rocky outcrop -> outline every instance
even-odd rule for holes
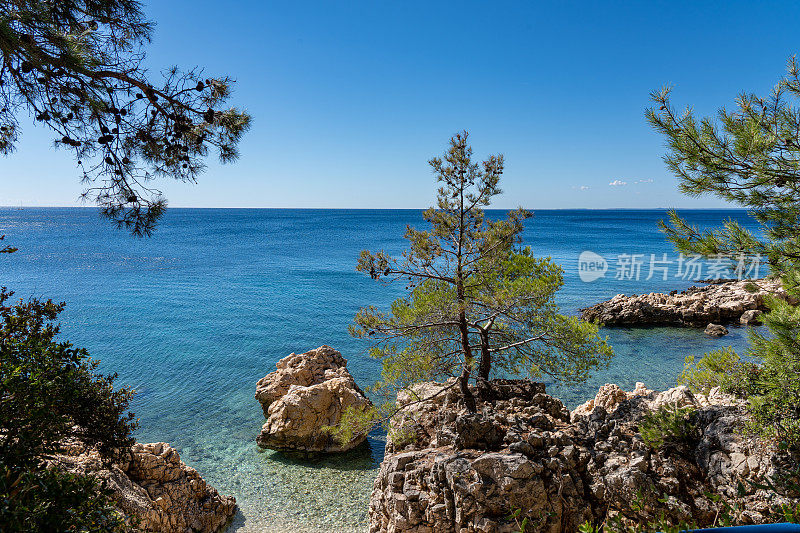
[[[712,525],[723,509],[720,499],[737,508],[732,511],[734,520],[740,524],[756,524],[783,520],[776,508],[782,504],[797,504],[799,494],[781,487],[780,480],[784,474],[796,472],[799,458],[786,452],[779,452],[758,440],[744,437],[743,423],[747,420],[743,403],[714,389],[707,395],[695,395],[682,386],[660,393],[656,392],[624,400],[610,411],[599,407],[586,414],[573,413],[574,432],[587,437],[584,441],[590,456],[585,474],[590,486],[590,499],[608,508],[607,514],[621,514],[629,523],[643,523],[665,515],[674,523],[680,521],[706,526]],[[674,442],[655,448],[646,445],[638,429],[646,416],[661,408],[669,406],[687,408],[694,433],[683,442]],[[767,480],[777,481],[777,491],[766,491],[754,484]]]
[[[235,512],[236,504],[234,497],[222,495],[204,481],[197,471],[181,461],[178,452],[167,443],[135,443],[119,464],[104,464],[96,450],[88,448],[81,443],[74,442],[66,445],[65,453],[54,458],[52,465],[77,474],[92,476],[105,483],[112,492],[112,496],[119,509],[138,530],[166,533],[214,533],[227,524]]]
[[[746,322],[753,317],[753,312],[766,311],[764,297],[767,293],[785,297],[785,293],[779,280],[760,280],[742,280],[717,282],[701,287],[694,286],[680,293],[674,291],[669,294],[655,293],[627,296],[620,294],[609,300],[581,310],[581,317],[586,320],[597,322],[609,327],[672,326],[706,327],[709,323],[720,324],[741,323],[744,316]]]
[[[627,392],[615,384],[606,384],[601,386],[595,398],[589,400],[576,408],[573,412],[574,415],[586,415],[591,413],[596,407],[600,407],[609,412],[613,411],[622,401],[636,397],[649,395],[654,392],[648,388],[642,382],[637,382],[633,391]]]
[[[728,334],[729,330],[725,326],[718,324],[709,323],[704,330],[704,333],[709,336],[720,337]]]
[[[764,492],[745,481],[771,477],[797,463],[795,458],[773,451],[741,436],[742,405],[715,390],[707,396],[694,396],[683,386],[660,393],[648,390],[641,383],[632,393],[608,384],[595,397],[571,414],[560,401],[546,394],[540,383],[492,382],[493,396],[479,402],[478,414],[467,414],[453,384],[422,384],[397,401],[409,407],[395,419],[370,502],[370,532],[459,533],[520,531],[519,522],[528,518],[526,532],[575,532],[583,522],[599,523],[617,514],[625,521],[641,524],[663,515],[675,521],[688,520],[710,526],[723,505],[709,494],[740,501],[739,523],[757,523],[778,520],[773,505],[791,500],[780,495],[770,500]],[[692,443],[652,448],[646,444],[638,430],[646,415],[668,405],[688,407],[698,435]],[[743,481],[744,495],[737,495],[738,481]],[[430,400],[413,403],[435,394]]]
[[[393,423],[391,437],[387,440],[386,455],[375,482],[370,504],[370,532],[454,533],[520,531],[511,514],[517,509],[536,520],[526,531],[576,531],[579,525],[593,516],[585,496],[586,488],[578,470],[578,464],[585,464],[587,457],[580,454],[579,447],[563,430],[570,423],[570,413],[561,402],[545,394],[543,385],[529,382],[494,382],[491,387],[494,394],[491,400],[479,402],[480,411],[475,414],[466,413],[453,382],[444,385],[422,384],[398,398],[398,405],[410,405]],[[431,400],[413,404],[417,398],[433,396]]]
[[[754,310],[748,310],[741,314],[739,321],[741,325],[761,325],[761,321],[760,318],[762,314],[762,311],[753,309]]]
[[[258,381],[255,396],[261,403],[266,419],[256,442],[261,446],[272,449],[315,453],[322,452],[342,452],[353,448],[366,441],[366,434],[356,434],[348,443],[341,443],[334,439],[327,429],[338,424],[347,409],[364,410],[372,405],[346,368],[347,362],[339,352],[328,346],[321,347],[302,354],[292,354],[277,362],[277,370]]]

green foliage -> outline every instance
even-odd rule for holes
[[[731,348],[729,347],[710,352],[696,360],[694,356],[687,356],[684,365],[684,369],[678,379],[679,384],[688,386],[693,393],[709,394],[711,388],[718,387],[724,392],[740,396],[747,395],[746,386],[749,380],[749,375],[758,371],[758,367],[752,363],[744,361]]]
[[[522,517],[522,511],[519,507],[513,511],[509,517],[510,520],[513,520],[516,526],[517,530],[515,533],[525,533],[527,527],[529,523],[529,518],[526,516]]]
[[[108,491],[91,478],[51,469],[39,468],[19,471],[0,460],[0,531],[17,531],[49,533],[56,531],[77,531],[89,533],[121,533],[129,531],[124,518],[114,506]]]
[[[748,433],[771,439],[782,447],[796,447],[800,442],[800,356],[796,350],[800,347],[800,338],[797,326],[800,321],[800,312],[797,307],[782,300],[772,300],[770,313],[764,315],[764,320],[771,333],[766,334],[750,331],[751,344],[747,354],[755,363],[743,360],[730,348],[710,352],[695,362],[694,357],[687,357],[684,370],[678,381],[690,387],[691,391],[707,394],[712,387],[719,386],[723,392],[747,399],[750,416],[746,422]]]
[[[652,95],[656,107],[647,110],[646,115],[652,126],[666,137],[669,151],[664,160],[679,179],[681,190],[690,196],[711,195],[746,208],[760,225],[760,237],[729,220],[718,230],[699,230],[673,212],[663,230],[681,252],[709,256],[757,256],[767,262],[772,274],[780,278],[791,302],[800,300],[800,178],[800,109],[796,104],[800,91],[800,68],[793,57],[789,62],[787,75],[782,78],[767,98],[744,94],[738,97],[736,111],[719,110],[717,118],[696,119],[690,109],[679,115],[671,108],[669,88]],[[769,311],[763,318],[770,334],[753,333],[747,357],[759,363],[758,368],[746,368],[735,362],[734,372],[722,371],[717,364],[723,357],[714,354],[703,368],[693,370],[696,380],[719,378],[728,383],[727,373],[740,377],[739,393],[747,397],[752,419],[751,430],[788,447],[800,447],[800,313],[795,305],[779,298],[768,298]]]
[[[666,446],[678,446],[692,443],[698,438],[697,427],[693,415],[696,409],[689,407],[679,408],[673,405],[667,405],[645,415],[639,427],[639,432],[647,445],[653,448],[660,448]]]
[[[772,504],[772,510],[774,515],[780,517],[781,521],[791,523],[800,524],[800,493],[800,472],[796,469],[793,471],[783,472],[779,472],[775,478],[769,478],[759,482],[752,481],[748,481],[749,485],[756,489],[765,491],[769,499],[773,499],[775,495],[781,495],[788,496],[794,503],[788,503]]]
[[[540,510],[534,511],[530,514],[524,516],[522,508],[515,508],[506,518],[506,520],[513,523],[514,528],[514,533],[525,533],[530,530],[535,531],[541,531],[546,529],[548,521],[556,517],[556,513],[552,511]]]
[[[760,366],[756,371],[749,373],[745,384],[751,418],[749,428],[753,431],[774,440],[781,446],[796,448],[800,445],[800,308],[783,301],[773,299],[770,304],[770,312],[763,316],[764,323],[769,329],[769,334],[752,332],[750,336],[751,341],[750,354],[759,358]]]
[[[670,105],[670,89],[665,89],[651,95],[657,107],[648,109],[645,115],[652,126],[666,137],[669,151],[665,158],[668,167],[679,178],[681,191],[691,196],[712,195],[749,209],[753,217],[760,223],[764,238],[760,239],[731,219],[719,230],[700,231],[672,212],[671,225],[662,226],[681,252],[708,255],[760,254],[768,260],[773,273],[782,274],[793,269],[800,254],[796,229],[800,214],[797,202],[797,194],[800,112],[792,103],[800,94],[800,81],[797,63],[792,59],[789,63],[788,73],[767,98],[744,94],[737,99],[737,109],[732,112],[721,108],[716,119],[708,118],[696,119],[690,108],[679,116]]]
[[[184,72],[175,67],[165,70],[157,81],[146,74],[144,49],[151,37],[153,24],[145,18],[137,0],[0,0],[0,154],[11,154],[20,136],[19,115],[25,111],[53,132],[56,145],[73,153],[84,182],[89,184],[83,196],[98,203],[107,217],[138,235],[150,234],[167,203],[148,181],[164,177],[193,182],[205,167],[204,160],[213,148],[223,163],[237,159],[237,143],[250,124],[250,115],[235,108],[223,108],[231,93],[232,80],[227,77],[207,77],[197,68]]]
[[[609,516],[599,525],[586,522],[579,527],[579,533],[680,533],[698,530],[698,524],[670,519],[665,509],[659,512],[657,518],[642,521],[641,516],[651,514],[652,509],[648,510],[640,492],[624,509]],[[712,523],[704,526],[711,527],[731,527],[750,524],[749,520],[742,520],[743,512],[749,509],[742,498],[747,492],[747,487],[740,483],[735,496],[724,496],[720,494],[709,493],[703,494],[717,510]],[[800,509],[799,505],[773,504],[766,514],[768,523],[779,522],[800,523]],[[793,491],[795,498],[799,493],[800,486],[795,483],[788,486],[784,483],[779,485],[768,479],[763,483],[747,482],[750,489],[756,489],[765,491],[762,497],[768,502],[780,495],[786,494],[787,490]],[[657,502],[669,506],[671,498],[663,495]],[[633,515],[637,518],[628,518]]]
[[[656,500],[665,507],[656,513],[652,505],[647,504],[640,490],[635,497],[626,506],[611,513],[599,525],[587,521],[578,528],[580,533],[679,533],[698,530],[698,523],[671,519],[668,509],[675,501],[674,497],[663,495]],[[724,495],[716,493],[705,493],[704,495],[716,512],[712,523],[704,524],[704,527],[731,527],[750,524],[750,517],[744,518],[744,512],[750,509],[743,497],[754,490],[764,490],[760,497],[766,502],[772,501],[777,497],[791,491],[795,499],[800,493],[797,483],[775,483],[768,479],[764,483],[746,482],[748,486],[740,482],[734,495]],[[798,523],[798,505],[771,504],[765,514],[766,523],[783,522]],[[645,519],[641,517],[657,514],[655,518]]]
[[[111,510],[109,497],[98,488],[96,482],[46,468],[44,461],[61,451],[64,440],[77,439],[96,448],[105,461],[112,461],[120,451],[133,445],[131,433],[136,424],[127,409],[133,392],[128,388],[113,389],[115,377],[95,374],[98,362],[88,358],[86,351],[56,340],[59,330],[54,321],[65,305],[35,300],[8,304],[12,294],[4,288],[0,290],[0,501],[0,524],[17,524],[9,530],[54,531],[53,524],[65,524],[57,530],[69,530],[72,524],[75,530],[98,531],[117,530],[121,519]]]
[[[408,390],[414,383],[458,376],[458,385],[468,408],[474,411],[475,405],[467,385],[477,367],[478,386],[485,385],[493,369],[536,377],[547,375],[564,382],[583,382],[591,371],[608,363],[613,351],[598,335],[598,326],[559,314],[554,295],[563,284],[563,270],[548,258],[535,258],[530,248],[520,246],[523,223],[531,214],[520,208],[499,220],[487,219],[484,209],[500,191],[499,182],[504,166],[503,155],[491,156],[480,164],[473,161],[466,131],[453,136],[444,157],[429,160],[440,186],[436,206],[425,211],[423,217],[430,227],[427,231],[408,227],[405,236],[410,246],[398,257],[383,252],[362,251],[356,268],[377,280],[405,282],[409,294],[394,301],[387,312],[369,305],[358,312],[350,334],[372,341],[371,355],[382,362],[382,379],[372,390],[389,402],[399,390]],[[391,415],[393,408],[379,408],[378,412]]]
[[[324,433],[328,433],[340,442],[345,443],[351,442],[357,435],[365,433],[372,424],[372,421],[381,417],[377,408],[373,406],[363,409],[355,407],[351,405],[346,407],[342,413],[342,417],[340,423],[335,426],[324,426],[319,429]]]

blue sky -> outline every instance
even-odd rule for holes
[[[643,117],[650,91],[672,84],[674,102],[708,115],[721,105],[730,106],[740,90],[766,94],[784,71],[786,59],[799,51],[800,2],[386,2],[290,2],[174,0],[159,2],[145,1],[147,15],[158,22],[148,61],[152,67],[204,65],[207,74],[227,74],[237,79],[233,104],[247,109],[254,117],[253,127],[241,145],[242,158],[232,166],[212,163],[197,185],[160,182],[171,206],[244,207],[336,207],[421,208],[432,203],[436,188],[426,160],[444,150],[450,134],[469,129],[476,156],[504,152],[507,164],[497,207],[578,208],[723,207],[716,199],[683,197],[662,163],[663,139],[650,130]],[[51,150],[51,134],[27,124],[17,153],[0,160],[0,205],[76,205],[81,188],[74,163],[67,154]]]

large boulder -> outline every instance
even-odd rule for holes
[[[255,396],[261,403],[266,419],[257,440],[258,445],[271,449],[309,453],[347,451],[366,441],[366,433],[356,433],[348,443],[341,443],[331,435],[329,429],[339,424],[344,412],[349,409],[363,411],[372,405],[346,368],[347,362],[338,351],[326,345],[302,354],[292,354],[277,362],[277,369],[258,381]]]
[[[753,309],[744,312],[741,316],[739,321],[741,325],[745,326],[750,325],[761,325],[762,323],[761,319],[762,311]]]
[[[739,504],[734,519],[741,523],[761,523],[782,520],[774,505],[798,502],[785,494],[770,495],[748,481],[769,479],[798,466],[797,458],[744,437],[741,425],[746,417],[742,403],[713,389],[708,395],[693,395],[685,386],[658,393],[640,384],[630,393],[614,385],[603,386],[596,398],[570,413],[560,401],[544,393],[543,385],[522,381],[514,388],[506,381],[497,384],[493,395],[478,397],[478,413],[468,413],[453,381],[444,384],[422,383],[398,398],[398,406],[406,408],[394,417],[384,459],[373,488],[369,512],[371,533],[397,532],[432,533],[518,532],[523,518],[528,518],[526,532],[564,533],[577,531],[587,520],[597,525],[618,514],[627,524],[642,524],[662,516],[674,522],[683,520],[703,526],[712,524],[726,502]],[[690,408],[697,433],[692,443],[654,448],[645,443],[638,429],[645,417],[660,408],[673,406]]]
[[[220,530],[229,522],[236,510],[236,500],[231,496],[221,495],[200,476],[198,472],[181,461],[178,452],[167,443],[135,443],[118,464],[107,464],[102,461],[97,451],[79,442],[66,444],[64,453],[55,457],[50,465],[76,474],[91,476],[104,482],[111,491],[115,504],[131,524],[137,524],[137,530],[165,533],[188,533],[192,532],[213,533]]]
[[[654,293],[627,296],[620,294],[609,300],[581,310],[581,317],[585,320],[598,322],[608,327],[671,326],[704,327],[709,323],[720,324],[755,324],[753,317],[766,310],[765,298],[767,294],[789,299],[779,280],[759,279],[761,280],[721,280],[702,287],[694,286],[682,292],[674,291],[668,294]]]
[[[709,323],[705,328],[704,333],[709,336],[718,337],[726,335],[730,332],[725,326],[718,324]]]

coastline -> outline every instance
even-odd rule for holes
[[[145,243],[116,232],[88,210],[53,210],[0,212],[0,233],[13,234],[21,250],[8,265],[7,282],[20,296],[41,295],[69,303],[63,315],[63,336],[102,360],[100,371],[119,373],[121,382],[138,390],[131,408],[142,421],[135,436],[139,442],[169,442],[219,493],[234,495],[240,510],[230,531],[261,531],[272,523],[314,531],[364,527],[369,495],[386,444],[379,435],[369,435],[370,454],[340,457],[314,464],[290,462],[275,452],[260,452],[255,441],[264,416],[252,396],[252,386],[287,353],[328,343],[342,352],[355,379],[361,386],[371,383],[378,377],[378,367],[364,352],[364,347],[346,333],[356,308],[367,303],[389,302],[395,295],[353,271],[359,250],[372,243],[390,250],[399,247],[406,224],[419,224],[418,212],[361,212],[355,218],[346,212],[315,211],[304,213],[263,210],[202,211],[173,209],[152,239]],[[587,284],[578,280],[576,258],[582,249],[661,254],[673,252],[654,224],[660,215],[576,211],[568,216],[535,216],[523,237],[537,255],[550,255],[566,269],[561,305],[565,314],[620,293],[683,289],[691,284],[678,279],[637,283],[606,279]],[[672,387],[686,357],[729,345],[746,347],[745,329],[735,328],[725,337],[713,340],[697,330],[660,328],[606,331],[617,354],[611,366],[578,387],[546,387],[572,409],[594,395],[603,383],[616,383],[628,391],[640,380],[661,391]],[[729,213],[699,211],[696,222],[711,225]],[[589,229],[603,236],[603,242],[585,237]]]

